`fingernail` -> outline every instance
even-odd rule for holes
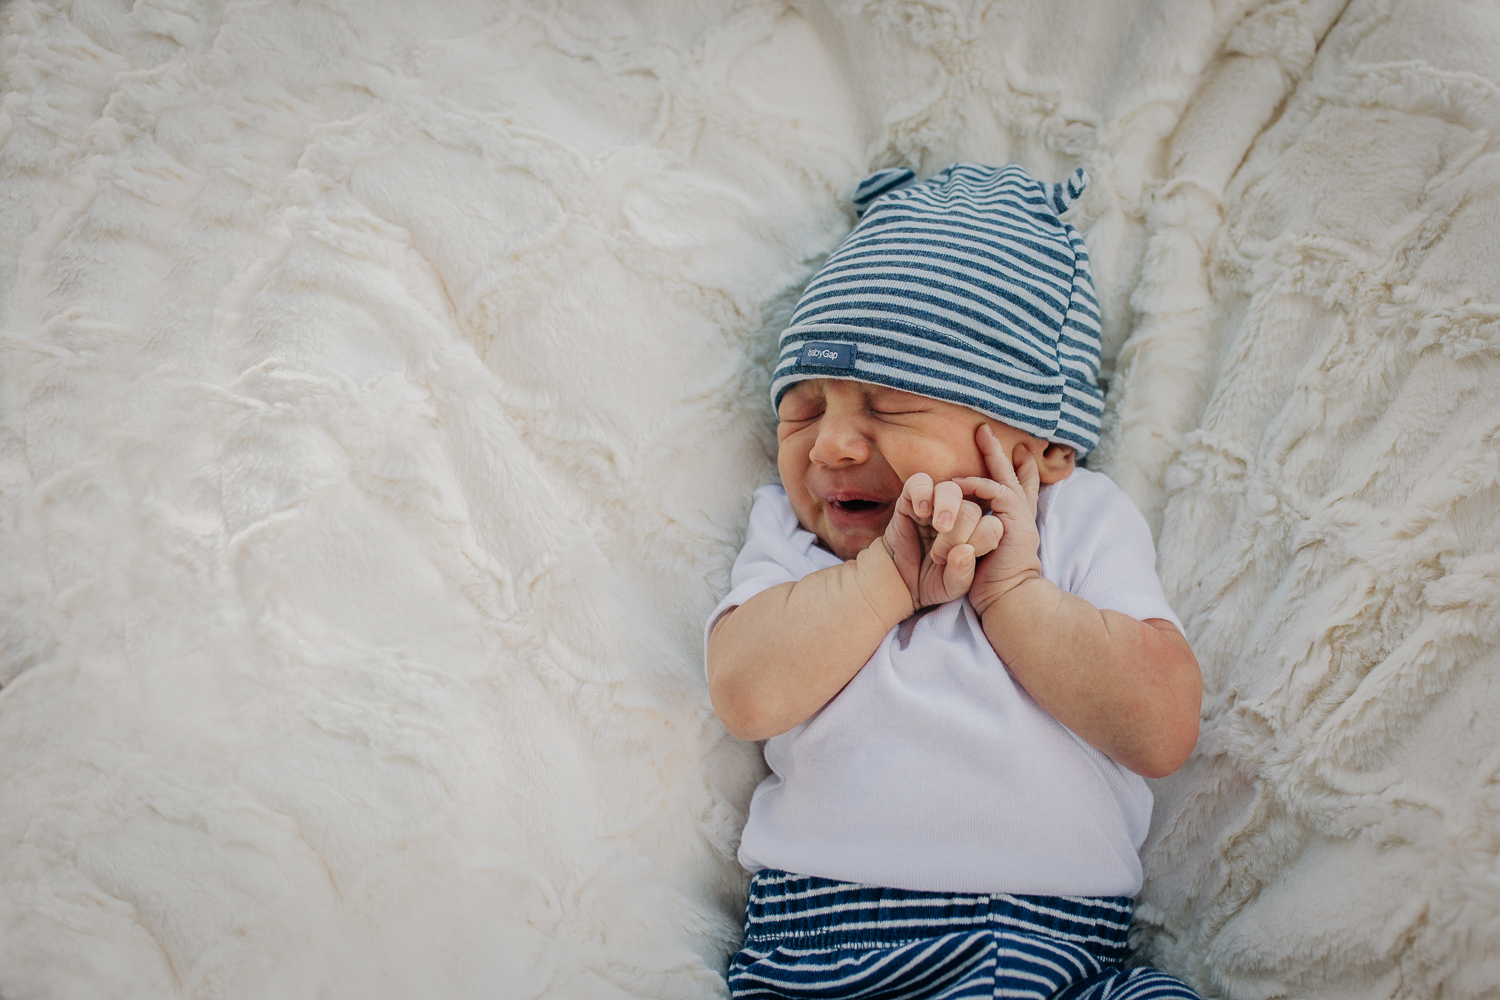
[[[952,526],[953,520],[953,516],[946,512],[936,519],[938,530],[949,530]]]

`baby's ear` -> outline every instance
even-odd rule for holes
[[[1075,452],[1072,446],[1052,442],[1048,443],[1038,463],[1039,477],[1042,484],[1049,484],[1061,481],[1069,476],[1075,468]]]

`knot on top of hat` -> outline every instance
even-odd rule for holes
[[[1101,343],[1098,305],[1082,236],[1058,217],[1082,192],[1088,179],[1081,169],[1061,183],[1041,184],[1017,165],[996,168],[977,164],[956,164],[922,182],[906,167],[880,171],[859,184],[852,199],[862,219],[806,287],[782,336],[771,388],[775,404],[793,384],[805,379],[832,378],[872,382],[967,406],[1040,438],[1072,446],[1081,457],[1097,444],[1104,399],[1097,380]]]
[[[1089,182],[1088,174],[1080,166],[1065,181],[1054,183],[1046,183],[1040,184],[1045,196],[1055,212],[1061,216],[1081,195]]]

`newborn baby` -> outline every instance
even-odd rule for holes
[[[874,175],[855,194],[862,221],[809,285],[784,335],[773,380],[782,486],[759,489],[730,592],[708,622],[707,665],[712,705],[732,734],[764,744],[770,772],[753,797],[739,857],[752,875],[744,946],[729,970],[735,997],[860,996],[1194,998],[1186,984],[1150,968],[1125,969],[1127,930],[1152,803],[1144,780],[1179,768],[1197,741],[1200,670],[1156,578],[1154,546],[1143,517],[1108,478],[1075,465],[1098,440],[1098,314],[1083,240],[1057,216],[1083,189],[1082,170],[1065,184],[1041,185],[1018,167],[955,166],[921,184],[905,169]]]

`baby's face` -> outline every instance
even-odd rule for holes
[[[785,393],[778,408],[778,464],[781,480],[800,523],[841,559],[851,559],[884,532],[907,478],[926,471],[937,482],[964,476],[989,476],[974,436],[979,426],[989,424],[1009,456],[1022,444],[1035,453],[1044,483],[1055,482],[1073,470],[1072,449],[1049,443],[969,408],[896,389],[850,380],[816,379],[799,382]]]

